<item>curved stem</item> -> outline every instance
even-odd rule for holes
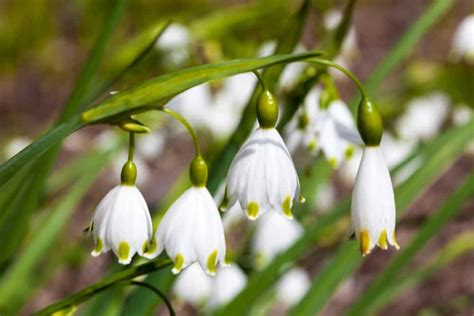
[[[360,80],[349,70],[344,67],[329,60],[324,59],[320,58],[311,58],[308,62],[325,65],[328,66],[335,68],[342,72],[347,76],[355,83],[363,98],[368,98],[368,94]]]
[[[259,70],[253,70],[252,72],[255,74],[258,79],[263,90],[266,90],[266,86],[262,76],[258,71]]]
[[[131,132],[129,134],[129,146],[128,157],[128,161],[133,161],[135,145],[135,133]]]
[[[148,283],[144,282],[136,281],[132,281],[128,282],[123,282],[125,286],[126,285],[134,285],[143,287],[148,289],[152,291],[162,299],[166,306],[169,312],[170,316],[175,316],[176,314],[172,306],[172,305],[164,293],[162,292],[157,288]]]
[[[86,288],[44,308],[33,314],[36,315],[50,315],[55,312],[63,310],[69,307],[77,305],[88,300],[98,293],[103,291],[120,282],[132,279],[139,276],[163,269],[171,265],[172,261],[168,259],[156,259],[158,260],[151,261],[141,265],[133,266],[107,277],[96,283]]]
[[[178,113],[168,108],[160,108],[159,110],[171,116],[178,121],[186,128],[190,135],[194,143],[196,156],[200,156],[201,154],[197,136],[193,128],[189,122],[182,116]]]

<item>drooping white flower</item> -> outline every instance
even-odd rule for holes
[[[211,282],[211,286],[209,298],[209,305],[213,310],[227,303],[233,299],[245,286],[247,282],[247,277],[243,271],[235,264],[233,264],[228,267],[219,268],[215,278],[213,278]]]
[[[201,268],[200,268],[198,263],[193,263],[186,269],[180,273],[177,277],[172,290],[174,294],[179,300],[190,304],[196,307],[202,305],[206,302],[209,297],[211,286],[212,278],[205,274]]]
[[[96,246],[92,253],[93,256],[97,256],[112,249],[121,264],[129,264],[135,252],[142,256],[152,236],[152,223],[147,204],[139,190],[132,185],[121,184],[112,189],[103,199],[97,207],[94,213],[92,221],[92,230]]]
[[[453,39],[452,46],[452,54],[455,58],[460,59],[465,59],[468,63],[474,64],[474,14],[471,14],[462,20],[455,32]]]
[[[417,98],[410,101],[404,114],[400,117],[396,123],[396,129],[401,138],[403,139],[415,141],[423,140],[425,141],[430,139],[435,136],[440,129],[447,116],[449,108],[449,99],[447,95],[441,92],[435,92],[425,96]]]
[[[368,146],[364,148],[363,155],[352,193],[351,218],[352,229],[360,243],[360,250],[363,255],[368,255],[376,244],[383,249],[387,249],[389,244],[397,248],[399,248],[395,235],[396,212],[393,188],[389,172],[380,147],[376,146],[374,147]]]
[[[200,187],[192,186],[179,197],[168,210],[159,224],[157,231],[153,240],[151,248],[144,256],[148,258],[153,258],[157,256],[164,250],[175,263],[172,272],[176,274],[194,262],[198,261],[204,271],[210,275],[214,275],[217,263],[224,264],[226,249],[223,227],[216,205],[212,197],[206,187]]]
[[[299,302],[304,296],[307,292],[311,284],[311,280],[305,270],[296,267],[291,269],[283,275],[281,279],[277,282],[277,300],[287,306],[291,306]]]
[[[315,123],[320,147],[329,163],[333,168],[337,168],[341,162],[352,157],[354,150],[354,145],[358,145],[362,144],[362,140],[357,132],[353,118],[346,104],[341,100],[334,100],[329,105],[327,109],[323,109],[319,112]]]
[[[252,244],[252,249],[257,259],[257,263],[259,266],[263,266],[274,258],[276,255],[285,250],[295,242],[303,233],[303,227],[295,220],[290,221],[274,212],[266,212],[256,223],[256,229]]]
[[[267,211],[272,210],[278,211],[286,217],[292,219],[291,209],[294,198],[300,199],[299,179],[291,157],[281,137],[275,128],[258,128],[247,140],[240,149],[234,159],[229,169],[226,184],[226,192],[227,208],[238,202],[249,218],[254,220]]]

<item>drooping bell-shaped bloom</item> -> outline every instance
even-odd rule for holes
[[[164,250],[175,263],[172,272],[176,274],[189,265],[197,261],[208,275],[214,275],[218,263],[224,264],[226,249],[223,225],[216,205],[205,185],[207,178],[207,166],[202,157],[198,156],[191,165],[191,172],[193,185],[182,194],[170,207],[160,222],[150,249],[143,255],[148,258],[153,258],[157,256]]]
[[[211,279],[211,286],[209,298],[209,306],[213,309],[217,308],[227,303],[235,297],[245,286],[247,282],[247,277],[243,271],[235,264],[223,268],[219,268],[215,278]]]
[[[291,306],[299,302],[304,296],[307,292],[311,284],[311,281],[306,271],[301,268],[295,267],[286,272],[282,277],[277,284],[277,300],[287,306]]]
[[[393,188],[388,168],[386,164],[381,150],[379,146],[365,146],[362,158],[355,182],[352,195],[351,216],[352,229],[360,243],[360,250],[363,255],[367,255],[377,245],[383,249],[387,249],[389,244],[398,249],[399,247],[395,235],[396,211]]]
[[[471,14],[462,20],[455,32],[453,39],[452,46],[452,54],[455,58],[460,59],[465,59],[468,63],[474,64],[474,39],[473,41],[474,33],[474,14]]]
[[[196,307],[203,305],[208,300],[211,287],[212,278],[205,274],[198,263],[194,263],[177,276],[177,277],[172,290],[178,300],[192,305]]]
[[[92,221],[92,230],[96,246],[92,253],[93,257],[112,249],[121,264],[129,264],[135,252],[142,256],[152,236],[152,224],[151,219],[147,205],[141,193],[136,187],[131,185],[121,184],[112,189],[103,199],[97,207],[94,213]]]
[[[272,210],[278,211],[286,217],[292,219],[291,209],[294,198],[300,199],[300,189],[298,176],[291,157],[278,131],[274,128],[258,128],[247,140],[240,149],[233,161],[228,172],[225,198],[228,202],[226,207],[232,207],[237,201],[246,213],[248,218],[254,220],[267,211]]]
[[[282,251],[286,250],[290,246],[303,234],[303,227],[295,220],[290,221],[274,212],[268,212],[261,217],[256,223],[256,229],[252,245],[252,249],[257,259],[257,265],[263,266],[271,260]]]

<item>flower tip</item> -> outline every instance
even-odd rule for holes
[[[122,259],[120,259],[118,260],[119,264],[126,265],[127,265],[131,263],[131,256],[130,258]]]
[[[400,248],[400,246],[397,240],[395,232],[393,232],[392,237],[393,245],[398,251]]]
[[[300,195],[299,199],[299,203],[305,203],[306,201],[305,197],[301,195]]]
[[[379,237],[378,244],[378,246],[382,249],[386,250],[388,249],[387,236],[385,228],[381,233]]]
[[[251,220],[255,220],[258,218],[259,214],[259,206],[257,202],[253,202],[253,201],[248,203],[246,213],[247,217]]]
[[[172,273],[176,275],[177,274],[181,271],[184,265],[184,258],[182,254],[178,254],[175,259],[175,264],[173,268],[172,269]]]
[[[370,243],[370,238],[367,230],[363,230],[359,233],[360,243],[360,251],[362,255],[364,257],[369,254],[371,250]]]
[[[101,253],[99,250],[99,252],[94,249],[95,250],[91,251],[91,255],[94,257],[98,257]]]
[[[282,204],[282,210],[284,215],[287,219],[292,220],[293,218],[293,216],[291,208],[291,196],[289,195],[287,195]]]

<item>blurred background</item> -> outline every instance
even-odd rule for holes
[[[370,92],[383,114],[386,131],[382,145],[388,165],[398,170],[392,174],[395,185],[404,185],[430,159],[443,159],[443,146],[425,153],[418,161],[416,153],[457,129],[466,128],[468,136],[458,152],[438,167],[426,185],[408,187],[405,191],[416,190],[397,225],[397,236],[403,250],[428,220],[473,171],[474,41],[473,2],[468,0],[453,1],[444,12],[384,77],[372,75],[414,23],[440,1],[408,0],[387,1],[361,0],[356,2],[349,27],[340,45],[329,56],[352,71],[364,82],[369,79]],[[126,157],[126,135],[116,127],[98,125],[80,130],[66,139],[30,213],[21,211],[23,205],[9,207],[0,197],[0,231],[0,314],[27,315],[85,287],[120,269],[112,253],[92,259],[93,239],[84,232],[99,201],[119,180],[119,172]],[[279,41],[288,33],[288,24],[301,9],[302,1],[229,1],[179,0],[169,1],[129,0],[108,42],[101,62],[85,89],[95,90],[83,102],[91,104],[152,77],[195,65],[233,59],[271,55]],[[0,161],[6,161],[53,125],[70,97],[76,80],[114,5],[114,1],[0,0]],[[350,194],[360,157],[357,147],[351,158],[332,168],[322,154],[313,155],[303,148],[295,148],[293,152],[308,203],[295,209],[297,220],[292,226],[270,218],[251,224],[233,209],[223,217],[229,251],[237,271],[226,280],[210,280],[189,268],[175,280],[168,269],[152,274],[154,284],[169,295],[179,315],[207,314],[217,306],[224,305],[245,286],[247,277],[264,269],[274,257],[292,245],[313,224],[328,214]],[[454,218],[445,221],[427,243],[412,255],[400,275],[402,286],[379,306],[376,313],[382,315],[474,315],[474,200],[471,196]],[[153,129],[151,134],[137,137],[138,186],[146,198],[154,217],[159,218],[169,204],[188,185],[187,168],[193,156],[192,142],[182,128],[159,113],[140,114],[140,119]],[[256,83],[253,74],[243,74],[196,87],[174,98],[169,105],[184,115],[197,130],[207,158],[214,164],[236,128]],[[336,260],[337,251],[347,240],[348,219],[346,215],[325,229],[322,236],[293,261],[294,267],[252,304],[248,315],[284,315],[294,310],[313,284]],[[343,279],[329,285],[334,290],[317,312],[322,315],[342,315],[398,254],[391,249],[386,251],[376,250],[350,270],[342,270]],[[342,19],[346,1],[309,1],[299,38],[291,51],[298,52],[314,49],[332,50],[331,37]],[[77,315],[166,315],[166,310],[157,298],[129,287],[112,289],[81,305]],[[274,90],[284,109],[308,71],[304,63],[295,63],[285,68]],[[341,99],[353,107],[357,92],[352,82],[338,72],[328,71]],[[215,298],[226,286],[235,287],[222,302]],[[172,21],[155,43],[153,39],[166,21]],[[461,23],[470,26],[459,36]],[[291,130],[282,129],[287,140]],[[298,105],[312,100],[302,97]]]

